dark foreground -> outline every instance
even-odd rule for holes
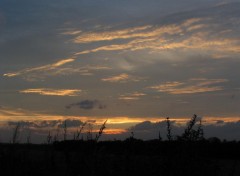
[[[156,140],[150,141],[143,141],[132,139],[123,141],[108,141],[104,142],[86,141],[73,141],[57,142],[53,144],[45,145],[21,144],[0,144],[0,171],[2,176],[18,176],[22,175],[27,176],[103,176],[133,176],[135,175],[140,176],[182,176],[201,176],[205,175],[218,176],[240,176],[240,142],[233,142],[207,141],[208,140],[194,142],[178,141],[160,141]]]

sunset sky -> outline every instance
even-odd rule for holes
[[[13,129],[17,122],[21,122],[21,141],[25,141],[25,134],[30,133],[36,136],[34,142],[43,142],[44,136],[49,130],[53,133],[62,128],[63,121],[67,119],[70,139],[75,131],[83,122],[91,122],[96,130],[108,118],[105,139],[123,138],[128,137],[133,130],[137,138],[148,139],[156,138],[160,130],[164,138],[166,129],[165,118],[171,117],[176,134],[180,133],[185,122],[195,114],[202,118],[206,131],[206,135],[230,139],[240,139],[240,1],[222,0],[117,0],[43,0],[39,1],[27,0],[0,0],[0,141],[10,141]]]

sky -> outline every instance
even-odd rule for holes
[[[68,121],[69,133],[69,139],[73,136],[76,129],[87,121],[89,130],[96,131],[106,119],[108,119],[104,137],[108,139],[122,139],[130,135],[133,130],[136,137],[143,139],[152,139],[157,137],[160,130],[164,137],[166,129],[165,118],[170,117],[175,128],[176,134],[180,134],[185,123],[195,114],[201,118],[206,129],[206,135],[230,139],[240,139],[240,83],[239,79],[240,71],[239,67],[240,63],[240,1],[224,0],[129,0],[43,0],[39,1],[23,0],[0,0],[0,7],[0,138],[3,142],[11,140],[13,130],[17,123],[21,122],[21,141],[24,141],[28,133],[34,136],[35,142],[43,141],[46,134],[50,131],[53,135],[62,130],[64,120]]]

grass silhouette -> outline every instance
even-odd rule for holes
[[[15,142],[7,144],[0,143],[0,165],[1,175],[8,176],[22,175],[27,176],[38,176],[43,175],[50,176],[77,176],[81,175],[85,176],[105,175],[103,176],[113,175],[120,176],[145,175],[156,176],[160,175],[167,176],[173,176],[177,175],[190,176],[217,175],[215,176],[230,175],[236,176],[240,175],[240,142],[234,141],[222,141],[217,138],[204,139],[201,121],[195,114],[189,121],[182,135],[174,137],[171,130],[171,123],[170,118],[167,118],[167,140],[162,140],[160,133],[158,139],[145,141],[135,138],[133,133],[129,138],[124,140],[104,141],[98,141],[103,134],[106,127],[107,119],[101,126],[95,139],[89,137],[87,140],[81,140],[79,137],[74,140],[64,140],[62,141],[54,140],[50,132],[47,137],[48,141],[46,144],[20,144],[16,143],[19,132],[20,125],[18,124],[14,130],[13,137]],[[80,126],[81,130],[87,124]],[[91,128],[86,132],[91,133]],[[63,128],[67,129],[67,125]]]

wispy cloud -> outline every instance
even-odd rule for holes
[[[150,28],[153,26],[139,26],[141,27],[137,27],[125,29],[113,31],[101,32],[88,32],[76,37],[74,40],[75,43],[87,43],[103,41],[109,41],[119,39],[126,39],[138,37],[142,37],[140,36],[143,35],[145,30]]]
[[[44,119],[44,116],[50,116],[48,115],[44,115],[37,112],[35,112],[28,110],[20,108],[5,107],[1,107],[0,110],[0,121],[4,122],[5,121],[12,121],[12,120],[16,121],[16,119],[21,120],[29,120],[33,118],[36,120]],[[59,115],[58,118],[60,118]]]
[[[147,95],[145,93],[137,92],[133,92],[135,93],[130,93],[121,95],[119,98],[121,100],[139,100],[141,97]]]
[[[43,72],[53,70],[66,64],[72,62],[76,60],[73,58],[67,58],[69,59],[64,59],[59,61],[52,64],[49,64],[42,66],[31,68],[26,69],[15,72],[7,73],[2,76],[10,77],[14,77],[17,76],[31,74],[29,73],[36,72]]]
[[[132,82],[137,82],[143,79],[143,78],[138,77],[134,76],[124,73],[123,73],[119,75],[118,75],[105,78],[104,78],[101,80],[105,82],[118,83],[124,83],[134,81]]]
[[[226,82],[229,80],[223,79],[209,79],[202,78],[198,79],[191,79],[185,82],[167,82],[159,85],[148,87],[155,90],[159,92],[163,92],[171,94],[189,94],[200,93],[218,91],[223,90],[223,87],[221,86],[215,86],[213,85]]]
[[[19,91],[20,93],[35,94],[50,96],[79,96],[82,91],[83,90],[75,89],[51,89],[43,88],[40,88],[36,89],[28,89]]]
[[[2,76],[9,77],[13,77],[20,76],[26,80],[28,81],[32,81],[41,80],[47,77],[52,76],[68,75],[77,73],[84,76],[90,76],[94,74],[93,72],[95,71],[106,70],[111,70],[111,68],[106,66],[96,65],[76,66],[77,65],[66,66],[67,64],[75,61],[77,59],[73,58],[71,58],[67,59],[61,60],[52,64],[48,64],[43,66],[36,67],[24,69],[19,71],[7,73]]]
[[[109,44],[103,43],[102,46],[86,50],[75,53],[77,55],[92,53],[102,51],[127,51],[148,50],[151,52],[159,52],[173,50],[181,50],[182,52],[192,50],[203,50],[214,53],[219,53],[219,52],[227,54],[238,53],[240,52],[240,44],[238,38],[227,37],[230,35],[225,35],[224,32],[227,29],[221,28],[221,23],[220,23],[213,19],[207,17],[205,18],[190,18],[180,23],[161,25],[152,25],[129,28],[118,30],[99,32],[89,32],[85,33],[83,32],[78,36],[74,40],[75,43],[91,43],[95,42],[112,41]],[[227,32],[234,34],[234,31],[229,31]],[[213,33],[217,34],[219,35],[213,35]]]
[[[109,70],[113,69],[107,66],[103,66],[97,65],[95,66],[87,65],[85,66],[75,66],[69,67],[59,68],[55,70],[53,71],[55,72],[49,73],[48,73],[49,75],[54,76],[59,75],[63,75],[78,74],[84,76],[90,76],[94,75],[94,72],[104,70]]]
[[[26,111],[25,111],[21,109],[13,109],[5,107],[1,107],[0,110],[0,115],[5,116],[22,116],[26,114]]]
[[[83,31],[79,30],[70,30],[66,31],[60,34],[67,35],[76,35],[81,33]]]
[[[203,50],[210,51],[214,53],[220,52],[225,54],[236,53],[240,53],[240,45],[238,39],[222,38],[208,38],[211,34],[210,30],[209,32],[195,32],[195,34],[190,35],[178,33],[174,34],[179,36],[178,40],[172,38],[168,36],[165,37],[161,36],[142,39],[135,39],[129,42],[122,44],[114,44],[102,46],[94,49],[82,51],[74,54],[77,55],[92,53],[102,51],[117,51],[126,50],[131,51],[144,50],[148,49],[152,52],[166,51],[173,50],[180,50],[184,51],[189,50]],[[193,28],[188,29],[193,31]]]
[[[158,27],[152,26],[142,26],[140,27],[130,28],[108,32],[86,34],[86,36],[85,36],[84,32],[80,38],[82,39],[79,42],[79,36],[78,38],[74,40],[76,44],[77,43],[95,42],[108,41],[123,39],[130,39],[125,42],[121,44],[117,43],[106,45],[101,46],[96,48],[75,53],[75,55],[87,54],[89,53],[101,51],[110,51],[127,50],[131,50],[133,51],[138,50],[147,49],[152,47],[153,46],[148,44],[153,44],[154,41],[159,40],[163,41],[166,40],[162,37],[165,35],[173,35],[180,34],[182,31],[180,27],[176,25],[167,25],[165,26]]]

